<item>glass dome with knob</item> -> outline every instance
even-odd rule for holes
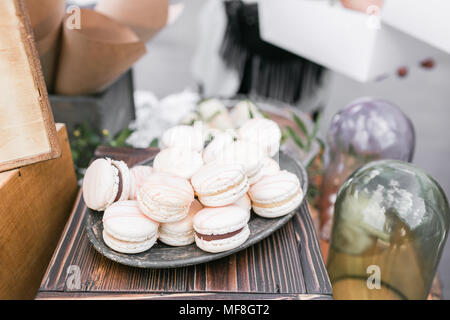
[[[381,99],[366,97],[354,101],[337,113],[332,119],[327,137],[330,159],[324,174],[320,206],[321,224],[321,238],[327,241],[329,240],[337,191],[344,181],[356,170],[370,161],[388,159],[400,160],[410,162],[413,157],[415,146],[415,134],[413,125],[409,118],[395,105],[388,101]]]
[[[421,170],[404,162],[392,160],[381,160],[369,164],[354,172],[340,189],[337,197],[327,267],[333,287],[333,294],[336,299],[426,299],[436,271],[448,233],[450,221],[450,211],[446,196],[436,181]]]

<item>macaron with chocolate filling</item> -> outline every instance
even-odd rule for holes
[[[248,226],[248,222],[250,218],[250,212],[234,204],[229,206],[214,208],[206,208],[198,212],[194,218],[193,226],[195,231],[195,241],[197,246],[201,249],[207,252],[215,253],[227,251],[235,248],[243,244],[248,238],[250,234],[250,230]]]
[[[265,176],[258,182],[251,187],[248,193],[252,202],[253,211],[260,216],[268,218],[274,218],[286,215],[296,209],[302,202],[304,195],[297,176],[287,171],[283,170],[273,175]]]
[[[104,159],[98,159],[93,162],[86,171],[83,182],[83,198],[88,208],[98,211],[102,211],[115,202],[125,200],[127,200],[129,196],[131,180],[130,172],[126,164],[122,161],[117,161],[108,158]]]

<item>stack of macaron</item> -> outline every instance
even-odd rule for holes
[[[202,250],[213,253],[231,250],[245,243],[250,235],[249,223],[252,209],[255,214],[267,218],[275,218],[288,214],[297,208],[303,199],[303,193],[297,176],[280,168],[279,164],[273,158],[279,152],[281,132],[277,124],[269,119],[255,118],[243,123],[236,135],[225,132],[218,133],[206,146],[204,134],[196,127],[183,125],[174,127],[165,132],[161,139],[161,150],[154,160],[153,166],[139,166],[129,169],[124,162],[107,159],[97,159],[88,167],[83,183],[83,193],[86,206],[97,211],[104,211],[103,222],[103,238],[105,243],[114,250],[124,253],[137,253],[149,250],[157,240],[169,246],[186,246],[194,243]]]

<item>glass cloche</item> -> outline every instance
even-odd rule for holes
[[[398,107],[388,101],[374,98],[362,98],[351,103],[335,115],[332,119],[327,138],[328,142],[330,160],[325,170],[322,187],[320,207],[321,225],[321,239],[329,240],[335,201],[338,189],[351,173],[370,161],[384,159],[392,159],[410,162],[412,160],[415,147],[415,132],[411,121]]]
[[[340,188],[337,198],[328,259],[327,268],[333,287],[333,294],[336,299],[426,299],[432,283],[444,246],[449,228],[450,211],[448,202],[442,189],[434,179],[419,169],[407,163],[393,160],[380,160],[364,166],[354,173]]]

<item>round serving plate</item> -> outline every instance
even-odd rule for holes
[[[85,224],[88,237],[96,250],[106,257],[114,261],[125,265],[142,268],[176,268],[204,263],[219,259],[242,250],[255,244],[267,237],[284,225],[295,215],[297,209],[282,217],[273,219],[268,219],[258,216],[252,212],[251,218],[249,222],[249,226],[251,233],[247,241],[237,248],[224,252],[214,254],[203,251],[194,244],[182,247],[174,247],[168,246],[158,241],[152,248],[145,252],[137,254],[123,254],[115,251],[108,247],[103,240],[102,234],[103,230],[102,218],[104,214],[88,209]],[[304,195],[306,195],[308,187],[308,179],[306,171],[303,165],[284,153],[280,152],[279,157],[279,163],[282,170],[286,170],[297,175],[300,181]],[[141,164],[152,165],[153,159]]]

